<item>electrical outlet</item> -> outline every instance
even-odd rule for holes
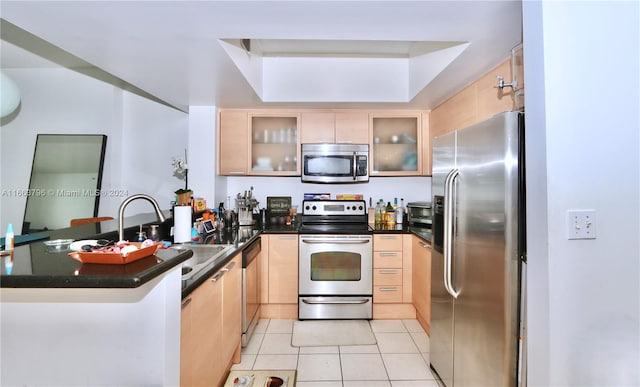
[[[595,210],[568,210],[568,239],[596,239],[596,214]]]

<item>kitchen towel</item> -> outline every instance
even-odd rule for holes
[[[191,241],[192,217],[192,206],[174,206],[174,243],[180,243],[187,242]]]

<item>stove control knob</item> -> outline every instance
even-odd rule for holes
[[[314,204],[312,207],[312,211],[313,209],[315,211],[317,208]]]
[[[360,212],[361,211],[363,210],[363,206],[361,204],[359,207]]]
[[[311,208],[310,207],[309,205],[306,205],[304,209],[307,211]]]

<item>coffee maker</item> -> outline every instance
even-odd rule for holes
[[[239,226],[247,226],[255,224],[255,220],[253,217],[253,212],[255,208],[258,208],[259,203],[253,196],[253,187],[251,187],[249,191],[244,191],[244,194],[238,193],[235,202],[236,202],[237,216]]]

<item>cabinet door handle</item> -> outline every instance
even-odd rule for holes
[[[425,248],[429,248],[429,245],[423,242],[420,241],[418,242],[421,247]]]
[[[378,289],[380,290],[378,291],[397,291],[397,287],[382,287]]]
[[[224,275],[224,271],[222,270],[216,273],[216,274],[212,276],[211,280],[212,282],[216,282]]]
[[[379,273],[382,274],[396,274],[398,273],[397,270],[379,270]]]
[[[188,299],[184,300],[181,306],[181,309],[183,309],[190,304],[192,300],[191,298],[186,298]]]
[[[278,240],[279,239],[284,240],[297,239],[297,236],[279,236]]]
[[[228,171],[230,172],[226,172],[230,175],[243,175],[246,173],[243,171]]]
[[[394,256],[393,257],[397,256],[397,253],[395,252],[382,252],[381,251],[380,256],[385,257],[390,257]]]
[[[381,234],[380,239],[398,239],[398,237],[394,235],[382,235]]]
[[[226,268],[221,269],[221,271],[227,272],[231,270],[236,264],[236,262],[231,262],[230,264],[225,267]]]

